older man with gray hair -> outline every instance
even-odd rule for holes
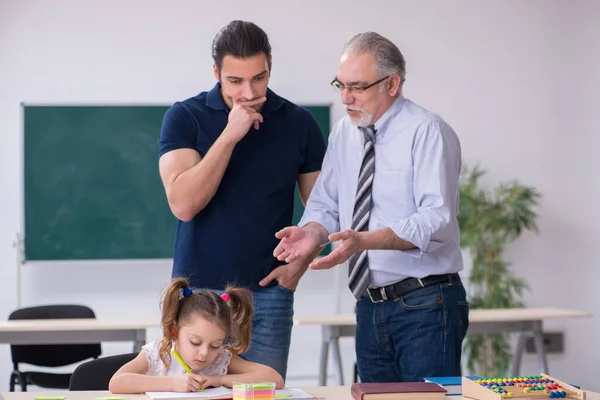
[[[406,74],[405,60],[398,47],[385,37],[373,32],[357,34],[345,46],[336,77],[331,83],[340,93],[347,115],[336,124],[331,134],[321,173],[310,196],[303,217],[297,226],[285,228],[276,234],[280,241],[274,252],[275,257],[288,263],[315,253],[316,249],[331,241],[340,245],[327,256],[312,262],[310,269],[326,269],[347,262],[349,288],[356,298],[357,326],[356,347],[359,378],[364,382],[420,381],[425,377],[460,375],[461,348],[468,326],[469,304],[458,272],[463,269],[457,219],[461,162],[461,147],[457,135],[442,118],[405,98],[402,89]]]

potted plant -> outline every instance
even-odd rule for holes
[[[461,174],[460,205],[458,219],[461,235],[461,247],[469,252],[472,258],[472,267],[468,280],[470,309],[510,308],[522,307],[521,295],[527,287],[525,280],[511,273],[509,263],[502,258],[506,245],[518,238],[526,230],[537,232],[535,207],[541,196],[534,188],[523,185],[516,181],[501,184],[492,190],[487,190],[481,187],[480,178],[486,173],[477,166],[473,168],[464,167]],[[470,373],[482,376],[505,376],[512,358],[509,334],[478,334],[465,337],[465,350],[467,361],[467,367]]]

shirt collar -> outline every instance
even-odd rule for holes
[[[385,134],[389,125],[400,112],[402,108],[405,103],[405,99],[401,94],[374,124],[378,137],[383,137]]]
[[[221,86],[218,81],[213,88],[208,92],[206,100],[206,105],[215,110],[225,110],[228,114],[230,110],[228,106],[225,102],[221,94]],[[267,98],[261,111],[262,117],[268,117],[271,113],[276,111],[282,107],[284,103],[284,100],[268,88],[266,96]]]

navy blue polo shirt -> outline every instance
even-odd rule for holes
[[[257,131],[253,127],[235,147],[221,182],[212,200],[189,222],[178,221],[174,251],[173,277],[185,276],[193,287],[223,289],[230,284],[256,289],[260,280],[281,264],[272,254],[278,242],[274,235],[279,230],[292,224],[295,187],[298,175],[320,170],[326,147],[323,134],[311,113],[279,96],[269,89],[261,112],[264,120]],[[165,113],[159,143],[159,156],[179,148],[195,148],[203,158],[227,125],[229,108],[222,98],[218,82],[211,90],[175,104]]]

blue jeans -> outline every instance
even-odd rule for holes
[[[246,360],[270,366],[278,372],[285,381],[286,377],[293,321],[294,292],[287,289],[278,284],[259,289],[253,292],[254,310],[251,345],[250,349],[239,357]],[[208,289],[220,294],[224,291]]]
[[[362,382],[411,382],[422,381],[424,377],[443,376],[460,376],[462,342],[469,324],[468,318],[469,308],[464,287],[459,279],[449,283],[435,284],[406,293],[395,300],[373,303],[368,296],[362,297],[357,303],[357,320],[356,347],[358,374]]]
[[[285,381],[286,377],[293,321],[294,292],[287,289],[278,284],[268,287],[253,292],[254,304],[254,314],[251,346],[248,352],[240,356],[244,359],[270,366],[278,372]]]

